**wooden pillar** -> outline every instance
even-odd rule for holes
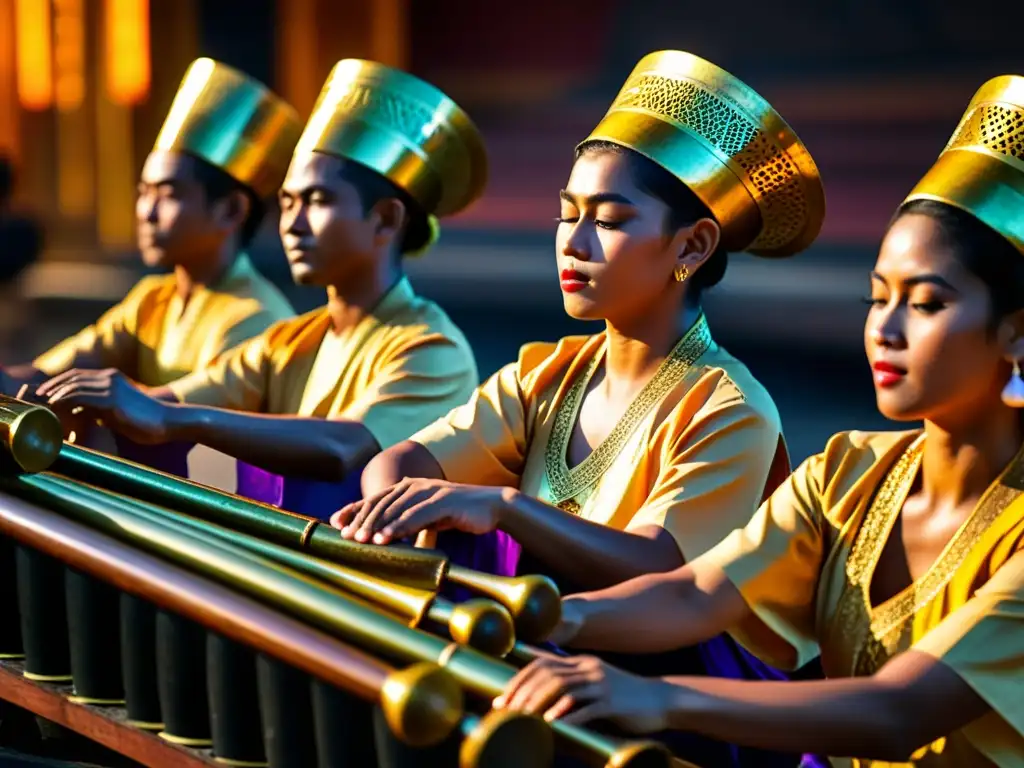
[[[402,69],[408,69],[410,60],[409,0],[374,0],[371,4],[372,58],[390,66]]]
[[[7,156],[16,166],[20,166],[20,110],[18,105],[16,64],[14,4],[13,0],[0,0],[0,154]]]
[[[117,31],[112,25],[114,14],[126,10],[109,1],[97,8],[90,35],[96,55],[94,101],[97,173],[96,186],[96,224],[99,249],[109,257],[133,253],[135,246],[135,192],[137,177],[133,123],[134,108],[111,91],[112,80],[119,82],[110,68],[116,65]],[[139,51],[148,58],[148,43],[138,39]],[[140,19],[122,19],[122,23],[140,23]],[[133,31],[148,35],[148,28]]]
[[[134,168],[137,175],[152,146],[189,64],[200,55],[198,48],[198,28],[196,0],[151,0],[150,6],[151,52],[153,65],[149,98],[135,109],[134,133],[135,157]]]
[[[316,0],[278,0],[276,7],[277,25],[279,35],[275,65],[276,75],[275,91],[295,108],[304,120],[311,113],[324,78],[320,76],[318,37],[316,33],[318,25]]]
[[[362,58],[374,60],[403,69],[409,67],[409,0],[277,0],[277,25],[279,32],[276,90],[306,118],[310,114],[320,90],[334,64],[343,58]]]
[[[54,103],[56,111],[57,202],[62,221],[61,238],[64,246],[76,252],[90,252],[95,244],[95,160],[93,142],[94,130],[90,100],[87,96],[95,86],[91,63],[87,59],[87,20],[84,0],[53,0]]]

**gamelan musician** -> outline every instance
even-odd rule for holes
[[[648,653],[698,641],[726,629],[762,659],[790,667],[819,653],[827,680],[754,683],[672,676],[668,669],[642,680],[588,657],[536,661],[513,681],[498,705],[564,717],[571,701],[575,724],[602,717],[635,733],[677,725],[706,735],[729,735],[747,744],[780,749],[811,749],[830,755],[832,765],[848,768],[1017,768],[1024,763],[1024,378],[1024,76],[996,76],[977,91],[942,154],[908,195],[891,222],[865,286],[870,285],[864,341],[880,413],[895,421],[924,424],[904,431],[846,431],[835,435],[772,494],[748,524],[681,569],[566,598],[558,638],[574,647]]]
[[[145,266],[171,270],[169,274],[146,276],[95,322],[36,358],[31,365],[7,367],[3,372],[3,392],[13,396],[26,384],[35,385],[64,373],[53,385],[78,380],[74,369],[115,369],[143,388],[159,388],[214,361],[220,354],[294,314],[285,296],[256,270],[245,251],[261,226],[269,197],[276,194],[302,129],[297,112],[255,80],[232,68],[204,57],[189,67],[141,173],[136,208],[138,243]]]
[[[605,320],[605,332],[524,346],[518,359],[481,386],[467,404],[374,459],[363,473],[364,499],[340,510],[331,521],[346,537],[383,544],[437,528],[440,542],[454,530],[468,534],[499,533],[508,549],[522,548],[519,573],[551,573],[564,589],[607,586],[649,572],[668,571],[700,556],[752,516],[759,503],[789,471],[776,405],[746,367],[715,342],[700,303],[701,292],[722,279],[729,250],[773,259],[793,255],[813,242],[824,218],[824,195],[816,167],[805,147],[772,107],[743,83],[707,61],[684,52],[664,51],[642,58],[598,127],[580,144],[566,188],[561,191],[556,256],[565,309],[573,318]],[[722,636],[674,655],[622,661],[631,668],[757,678],[780,676]],[[677,754],[704,765],[796,765],[801,757],[732,749],[723,743],[672,734]]]
[[[126,437],[143,444],[200,443],[239,459],[238,493],[280,505],[282,477],[314,480],[311,502],[283,505],[300,512],[333,511],[346,491],[336,484],[351,475],[358,494],[358,469],[379,450],[394,445],[466,400],[479,382],[473,353],[462,333],[436,304],[417,295],[402,271],[402,260],[427,251],[438,236],[437,218],[460,212],[481,194],[486,182],[487,158],[481,137],[465,113],[439,90],[409,74],[369,61],[349,59],[335,65],[300,139],[280,191],[280,232],[295,282],[327,289],[327,305],[293,319],[283,320],[206,367],[148,393],[116,372],[75,370],[45,384],[38,392],[54,406],[83,406]]]

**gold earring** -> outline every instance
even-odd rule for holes
[[[673,274],[676,281],[680,283],[684,282],[689,276],[689,271],[687,265],[677,265],[674,269]]]

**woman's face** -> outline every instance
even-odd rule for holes
[[[560,193],[560,212],[556,237],[556,257],[565,310],[570,316],[581,319],[625,322],[651,312],[654,307],[666,301],[679,305],[683,287],[673,279],[673,271],[686,247],[687,229],[667,234],[666,225],[670,211],[666,204],[642,191],[633,180],[628,157],[619,153],[595,152],[581,155],[574,164],[566,189]]]
[[[944,239],[938,224],[928,215],[910,213],[899,218],[886,234],[871,279],[871,306],[865,326],[865,349],[872,369],[878,408],[885,417],[902,421],[928,420],[944,424],[971,423],[985,409],[996,407],[1009,370],[1006,357],[1009,329],[991,332],[992,306],[986,285],[963,266]]]

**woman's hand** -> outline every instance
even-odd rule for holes
[[[166,404],[148,395],[116,369],[94,370],[73,369],[57,376],[40,385],[35,394],[35,400],[44,402],[60,415],[68,413],[76,414],[83,410],[88,418],[99,418],[105,426],[140,444],[159,444],[167,441]]]
[[[392,541],[406,539],[424,530],[455,529],[474,534],[484,534],[496,530],[501,512],[505,505],[504,494],[506,489],[491,487],[457,484],[435,479],[408,478],[378,493],[348,505],[332,515],[330,525],[341,530],[342,537],[366,543],[387,544]]]
[[[662,680],[642,678],[620,670],[592,656],[579,656],[564,658],[546,656],[529,664],[510,681],[503,694],[494,701],[494,707],[542,714],[546,720],[559,719],[567,723],[584,724],[594,720],[606,720],[634,733],[653,733],[667,729],[671,687]]]

